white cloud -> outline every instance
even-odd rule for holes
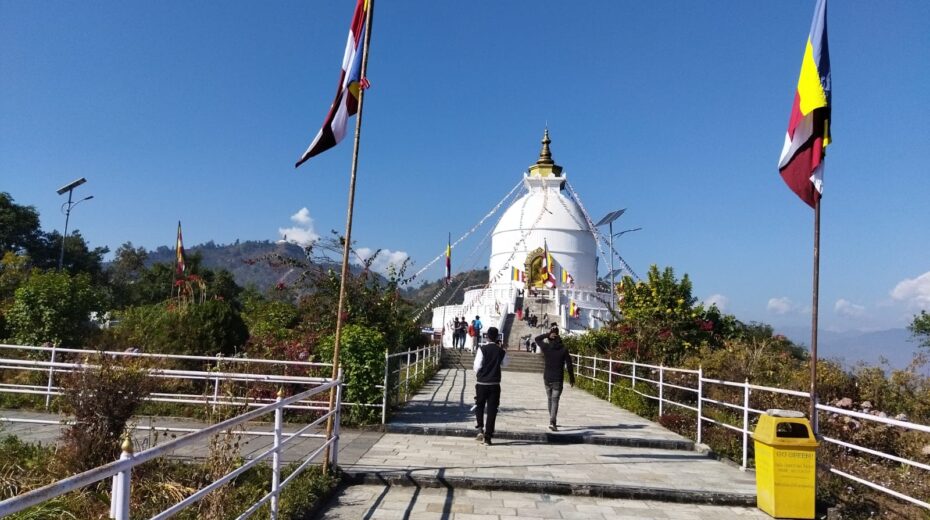
[[[409,257],[408,253],[401,251],[392,251],[388,249],[382,249],[371,265],[371,270],[381,274],[387,274],[390,266],[398,267]],[[355,249],[357,256],[353,259],[353,263],[359,264],[368,259],[374,254],[376,250],[365,247]]]
[[[778,298],[770,298],[767,304],[767,310],[776,314],[784,315],[797,310],[799,306],[793,302],[787,297],[780,297]]]
[[[297,224],[308,225],[312,226],[313,220],[310,216],[309,210],[305,206],[296,213],[289,218]]]
[[[855,304],[845,299],[841,299],[837,300],[834,307],[835,312],[839,315],[849,317],[857,318],[865,315],[865,307],[861,305]]]
[[[277,232],[282,236],[282,240],[304,246],[311,244],[320,238],[319,234],[315,231],[314,222],[307,208],[303,207],[296,213],[289,218],[297,225],[289,228],[279,228]]]
[[[724,295],[720,294],[713,294],[705,299],[703,303],[706,307],[710,307],[711,305],[715,305],[720,311],[725,312],[727,307],[729,303],[729,298]]]
[[[911,279],[906,279],[898,283],[891,292],[891,296],[894,300],[906,303],[910,307],[922,309],[930,309],[930,271]]]

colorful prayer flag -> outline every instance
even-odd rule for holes
[[[545,281],[545,285],[550,288],[554,288],[556,284],[556,280],[554,274],[554,270],[553,261],[551,256],[548,250],[547,244],[544,239],[544,252],[543,265],[542,267],[547,276],[547,280]]]
[[[525,282],[525,273],[521,270],[516,267],[512,267],[512,281]]]
[[[580,316],[580,310],[573,299],[570,300],[569,311],[569,316],[571,317],[575,317],[575,318]]]
[[[322,127],[311,144],[294,166],[298,167],[309,159],[333,147],[341,141],[345,135],[348,117],[356,114],[358,109],[359,89],[368,84],[366,78],[360,78],[361,73],[363,36],[366,28],[367,12],[370,7],[368,0],[358,0],[351,23],[336,96]]]
[[[803,57],[801,69],[784,145],[779,162],[779,169],[784,182],[805,202],[813,208],[822,195],[823,173],[823,162],[826,148],[830,143],[831,95],[832,91],[826,20],[827,5],[826,0],[818,0]]]
[[[571,274],[563,267],[561,270],[561,281],[563,285],[574,285],[574,280]]]
[[[446,282],[447,284],[451,283],[451,233],[447,242],[446,255]]]
[[[176,277],[183,277],[186,270],[185,254],[183,245],[181,223],[179,220],[177,231],[176,248]]]

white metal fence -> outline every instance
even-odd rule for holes
[[[741,457],[742,469],[748,468],[749,442],[756,417],[766,411],[750,407],[750,397],[754,392],[805,399],[810,398],[807,392],[750,384],[747,379],[743,383],[704,377],[702,370],[682,369],[600,357],[573,354],[577,376],[606,385],[608,400],[612,400],[614,387],[622,381],[628,381],[626,389],[657,403],[659,416],[663,416],[669,406],[694,412],[696,417],[696,442],[701,444],[704,423],[714,424],[739,434],[742,440]],[[930,433],[930,426],[843,409],[818,403],[816,409],[820,412],[878,423],[911,432]],[[820,441],[860,454],[877,457],[900,464],[905,468],[930,472],[930,465],[831,437],[821,436]],[[930,496],[914,497],[829,466],[830,472],[923,508],[930,509]],[[732,388],[742,397],[738,402],[729,402],[709,397],[709,390],[716,386]],[[732,410],[740,417],[738,424],[731,424],[721,419],[719,414],[715,414],[716,418],[707,416],[707,404],[717,410]],[[652,389],[652,393],[640,389],[644,385]]]
[[[202,389],[202,393],[186,393],[175,390],[152,392],[147,400],[156,402],[216,407],[226,405],[257,407],[274,402],[273,398],[224,395],[222,388],[225,383],[284,385],[319,385],[328,380],[332,370],[332,363],[307,362],[218,356],[214,357],[89,350],[0,344],[0,371],[6,370],[8,374],[27,372],[42,373],[43,384],[15,383],[15,377],[4,377],[0,383],[0,393],[30,395],[44,398],[45,409],[49,408],[53,398],[63,393],[58,383],[61,377],[69,373],[96,366],[89,361],[99,354],[115,358],[149,360],[155,363],[189,363],[202,367],[196,370],[161,368],[149,368],[149,374],[160,379],[186,381]],[[385,352],[382,384],[376,385],[381,391],[380,402],[356,402],[342,401],[342,406],[352,407],[381,408],[382,424],[386,423],[389,408],[410,398],[415,382],[432,374],[441,362],[441,345],[433,345],[417,349],[394,353]],[[324,411],[328,409],[328,400],[324,397],[316,397],[289,404],[288,409]],[[63,422],[37,419],[1,418],[10,422],[28,422],[46,424],[57,424]],[[183,428],[156,428],[140,424],[139,429],[182,431],[197,431]],[[317,375],[289,375],[289,371]]]
[[[389,407],[395,404],[409,400],[412,384],[423,378],[430,376],[438,367],[441,361],[442,346],[439,344],[392,354],[385,350],[385,357],[382,384],[377,386],[382,390],[382,425],[386,423]]]
[[[198,366],[194,369],[160,368],[155,365],[147,370],[154,378],[186,381],[203,389],[201,393],[195,394],[172,391],[151,393],[149,400],[157,402],[216,406],[221,405],[237,405],[260,406],[274,401],[274,398],[246,398],[221,395],[221,385],[226,382],[243,383],[265,383],[273,385],[317,385],[328,380],[333,364],[292,361],[217,356],[215,357],[90,350],[0,344],[0,370],[8,370],[10,375],[17,372],[38,372],[46,375],[44,384],[13,383],[14,377],[6,377],[0,384],[0,393],[21,394],[43,396],[47,410],[53,397],[63,393],[57,383],[65,374],[96,366],[89,361],[101,355],[116,359],[133,359],[150,361],[155,363]],[[290,406],[299,409],[324,409],[328,401],[308,401]],[[289,375],[289,371],[316,375]],[[343,403],[349,407],[354,403]]]
[[[274,413],[274,441],[273,446],[174,505],[154,516],[153,519],[166,519],[201,500],[208,494],[267,459],[271,459],[272,477],[269,492],[239,515],[239,519],[247,518],[269,503],[270,518],[277,519],[281,491],[328,448],[332,466],[337,465],[342,389],[342,371],[338,378],[287,398],[278,397],[274,403],[265,405],[224,421],[138,453],[133,453],[131,445],[125,445],[119,460],[0,502],[0,518],[9,515],[108,478],[112,478],[110,517],[119,520],[129,520],[130,514],[132,468],[157,458],[166,456],[175,451],[269,414]],[[323,393],[335,388],[336,395],[335,408],[293,433],[282,434],[283,413],[284,409]],[[323,439],[322,445],[302,458],[300,464],[281,482],[281,454],[283,449],[297,438],[310,436]],[[334,424],[333,435],[327,439],[325,434],[307,433],[312,429],[321,425],[332,415]]]

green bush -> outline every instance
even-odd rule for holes
[[[20,344],[37,345],[47,342],[70,347],[81,346],[94,329],[89,320],[90,312],[103,311],[103,294],[99,288],[95,287],[87,274],[78,274],[73,276],[64,271],[50,271],[44,272],[36,270],[15,290],[14,301],[6,316],[8,326],[12,331],[14,340]]]
[[[343,329],[340,347],[340,365],[343,370],[346,385],[342,401],[363,404],[379,404],[382,398],[382,390],[376,387],[381,383],[383,377],[385,344],[383,335],[376,330],[358,325],[348,325]],[[380,421],[381,408],[360,406],[345,406],[343,410],[343,422],[351,424],[361,424]],[[324,339],[318,347],[322,362],[332,360],[335,336],[333,335]]]
[[[239,314],[229,302],[222,300],[209,300],[202,303],[179,305],[174,301],[145,306],[133,307],[121,312],[119,325],[111,331],[113,341],[128,347],[137,347],[147,352],[174,354],[214,356],[219,353],[231,355],[246,342],[248,335],[247,327]]]

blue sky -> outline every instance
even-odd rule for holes
[[[617,226],[644,228],[619,239],[620,254],[641,274],[653,263],[691,275],[698,298],[714,298],[737,317],[786,327],[809,324],[813,212],[785,187],[776,170],[814,1],[596,2],[405,1],[376,4],[354,235],[360,247],[385,249],[423,265],[443,250],[446,233],[461,235],[505,195],[537,155],[543,125],[550,125],[553,152],[595,220],[612,209],[629,208]],[[317,131],[334,94],[353,2],[35,2],[0,0],[0,189],[40,211],[45,229],[64,227],[57,187],[83,175],[89,180],[77,193],[96,196],[73,211],[72,224],[93,244],[115,248],[127,240],[150,248],[172,244],[177,220],[183,220],[186,244],[280,238],[279,230],[294,227],[323,235],[344,225],[351,142],[347,141],[295,171],[292,165]],[[930,301],[930,1],[831,2],[828,18],[833,79],[834,144],[828,150],[822,231],[821,324],[831,330],[901,327]],[[463,262],[478,244],[477,238],[456,251],[454,269],[485,266],[488,252],[479,249],[476,262]],[[441,276],[439,264],[426,277]]]

